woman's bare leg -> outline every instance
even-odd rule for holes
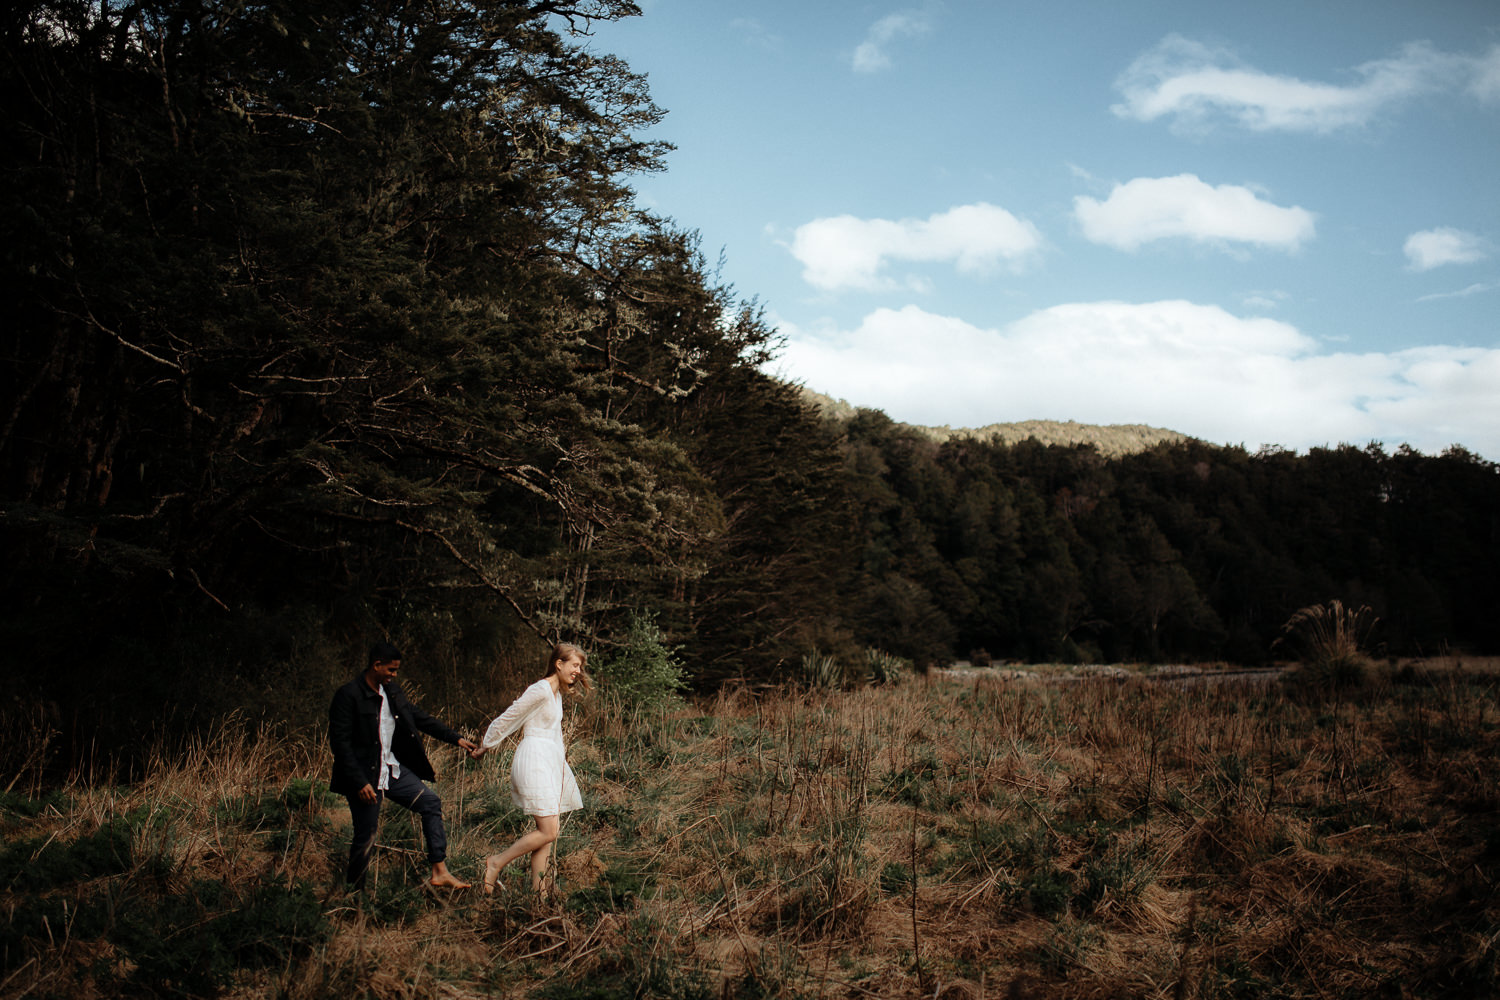
[[[541,869],[544,870],[551,843],[557,838],[559,829],[558,816],[534,817],[538,828],[523,835],[502,853],[488,856],[485,863],[484,886],[485,892],[492,892],[500,871],[513,860],[525,853],[532,853],[533,889],[540,889],[537,858],[541,856]]]
[[[543,833],[547,838],[546,842],[532,853],[530,866],[532,891],[540,893],[551,850],[551,845],[559,836],[559,817],[554,815],[545,817],[536,817],[538,832]]]

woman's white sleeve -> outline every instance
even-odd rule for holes
[[[544,704],[548,693],[544,688],[551,688],[548,684],[533,684],[526,689],[501,715],[493,720],[484,734],[481,744],[485,749],[491,749],[500,743],[509,735],[520,728],[532,711]]]

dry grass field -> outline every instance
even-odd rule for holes
[[[125,786],[75,781],[51,790],[38,785],[11,725],[13,766],[0,810],[1,996],[78,998],[122,996],[328,997],[753,998],[1489,997],[1496,992],[1500,929],[1500,767],[1496,665],[1449,661],[1387,666],[1339,693],[1279,683],[1166,684],[1139,677],[1080,680],[922,679],[845,691],[727,692],[674,713],[626,712],[599,699],[569,716],[570,753],[587,807],[566,817],[550,893],[537,899],[513,867],[495,896],[426,891],[417,832],[404,810],[387,808],[370,889],[353,897],[339,887],[348,811],[323,790],[327,753],[315,737],[279,737],[234,725],[157,761],[144,779]],[[454,871],[477,880],[483,856],[524,827],[508,800],[504,753],[474,765],[438,747]]]

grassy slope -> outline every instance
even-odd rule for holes
[[[1137,680],[1050,685],[985,678],[823,694],[726,695],[673,717],[631,716],[596,705],[570,718],[570,753],[589,805],[566,819],[554,896],[530,900],[513,868],[497,896],[424,893],[417,832],[404,811],[388,808],[372,891],[354,900],[334,888],[346,846],[346,810],[317,793],[325,770],[323,749],[228,727],[129,788],[76,785],[49,796],[7,794],[0,882],[7,917],[0,996],[208,995],[222,988],[228,996],[892,997],[1481,997],[1494,993],[1500,928],[1496,692],[1492,677],[1454,672],[1378,682],[1339,702],[1288,698],[1278,688],[1172,687]],[[483,855],[523,828],[505,793],[505,754],[472,765],[442,752],[454,870],[475,877]]]
[[[978,428],[953,428],[945,426],[904,425],[940,443],[954,438],[971,437],[981,440],[995,440],[1007,444],[1015,444],[1033,439],[1044,445],[1094,444],[1105,457],[1116,457],[1145,451],[1159,444],[1190,440],[1187,435],[1171,430],[1136,424],[1120,425],[1091,425],[1071,421],[1029,420],[1018,422],[989,424]],[[818,408],[825,416],[845,420],[854,415],[858,408],[843,400],[837,400],[804,387],[802,393],[805,400]]]

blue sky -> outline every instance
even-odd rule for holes
[[[669,114],[652,135],[677,144],[666,172],[637,179],[640,202],[696,231],[740,296],[757,298],[786,341],[773,372],[905,422],[960,427],[1032,419],[1155,424],[1218,443],[1297,448],[1376,441],[1437,452],[1455,443],[1500,460],[1500,4],[1492,0],[1321,2],[921,2],[907,5],[817,0],[644,0],[642,17],[598,28],[590,45],[626,58]]]

